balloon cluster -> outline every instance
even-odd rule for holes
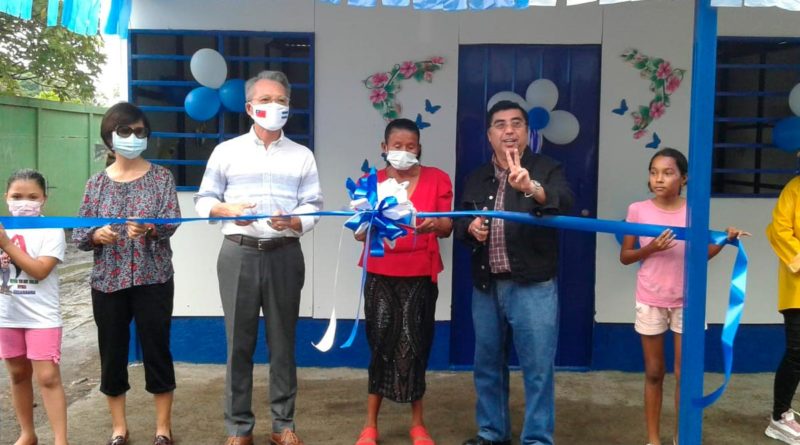
[[[188,93],[184,101],[185,112],[195,121],[206,121],[216,116],[222,106],[232,112],[243,113],[245,109],[245,82],[240,79],[231,79],[226,81],[227,75],[227,66],[222,54],[210,48],[203,48],[194,53],[190,62],[190,69],[193,76],[201,85]]]
[[[558,100],[559,94],[557,86],[549,79],[542,78],[534,81],[527,87],[525,99],[512,91],[501,91],[491,97],[487,105],[487,111],[499,101],[506,100],[518,103],[528,111],[528,122],[532,134],[536,133],[554,144],[563,145],[569,144],[578,136],[580,129],[579,121],[572,113],[562,110],[554,110]]]
[[[781,120],[775,125],[772,131],[772,141],[774,145],[783,150],[789,152],[793,152],[800,149],[800,83],[793,87],[789,95],[789,104],[791,111],[796,115]]]

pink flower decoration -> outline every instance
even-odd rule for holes
[[[636,132],[633,134],[634,139],[640,139],[648,133],[647,130],[640,130]]]
[[[665,113],[666,109],[664,102],[653,102],[650,106],[650,115],[653,119],[657,119],[661,117]]]
[[[417,67],[415,63],[411,61],[405,61],[400,65],[399,72],[406,78],[410,78],[417,72]]]
[[[371,81],[374,87],[381,87],[385,85],[388,81],[389,77],[387,73],[382,72],[378,72],[371,76]]]
[[[659,66],[656,73],[656,77],[659,79],[665,79],[669,77],[671,75],[672,71],[671,65],[669,62],[663,61]]]
[[[426,71],[424,74],[424,80],[430,83],[431,82],[432,82],[433,77],[433,73],[429,71]]]
[[[667,79],[666,83],[665,90],[667,94],[671,94],[675,92],[679,87],[681,83],[681,79],[679,77],[675,76],[671,76]]]
[[[431,57],[431,62],[439,65],[444,64],[444,60],[445,61],[443,57],[433,57],[432,59]]]
[[[373,104],[376,104],[382,102],[386,100],[388,95],[386,91],[382,88],[376,88],[378,89],[373,89],[370,93],[370,99]]]
[[[632,116],[634,121],[634,125],[637,126],[641,126],[642,122],[643,124],[643,119],[639,113],[632,113]]]

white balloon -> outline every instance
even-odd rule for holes
[[[793,87],[789,95],[789,105],[791,110],[795,115],[800,116],[800,83],[799,83]]]
[[[227,65],[222,55],[218,52],[209,48],[203,48],[194,53],[191,59],[190,66],[191,73],[194,77],[201,85],[214,89],[218,89],[225,81],[227,77]]]
[[[555,144],[564,145],[573,141],[579,135],[580,125],[576,117],[571,113],[561,110],[555,110],[550,113],[550,120],[547,127],[540,131],[546,139]]]
[[[489,100],[487,104],[487,111],[490,109],[497,103],[504,100],[507,100],[518,103],[526,110],[530,108],[524,98],[517,94],[513,92],[509,91],[501,91],[492,96]]]
[[[554,109],[558,101],[559,94],[557,86],[549,79],[542,78],[531,82],[526,92],[526,100],[531,108],[536,107],[542,107],[549,111]]]

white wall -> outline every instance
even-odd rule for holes
[[[389,69],[393,63],[433,56],[446,57],[444,68],[435,73],[433,84],[404,81],[398,100],[403,106],[403,116],[413,118],[422,110],[425,97],[444,105],[436,115],[425,115],[432,126],[422,133],[424,161],[454,175],[458,50],[459,44],[502,43],[562,44],[595,43],[603,44],[598,209],[599,218],[624,219],[628,203],[647,198],[646,165],[653,151],[632,138],[630,117],[610,113],[624,97],[630,107],[650,102],[646,81],[640,79],[637,71],[618,57],[628,46],[671,61],[673,66],[690,69],[665,116],[651,125],[665,145],[687,150],[691,79],[693,2],[653,1],[604,6],[544,7],[518,11],[465,12],[415,11],[410,8],[361,8],[323,4],[315,0],[170,0],[136,0],[132,23],[133,28],[153,28],[315,32],[316,152],[327,209],[339,209],[347,203],[344,179],[357,176],[362,159],[379,164],[379,144],[385,122],[369,104],[362,80],[374,72]],[[326,319],[335,303],[339,317],[350,318],[355,311],[361,270],[354,266],[360,249],[338,219],[326,217],[303,242],[309,272],[302,303],[303,314]],[[753,231],[754,238],[746,241],[751,262],[745,323],[778,322],[775,306],[775,259],[762,236],[774,199],[713,199],[711,205],[713,228],[735,225]],[[220,315],[214,266],[220,238],[215,226],[185,224],[175,238],[177,285],[176,314]],[[612,236],[600,234],[597,245],[596,319],[600,322],[631,322],[636,267],[618,264],[619,245]],[[720,10],[719,35],[796,36],[800,31],[800,14],[753,8]],[[709,265],[708,321],[721,322],[723,317],[734,251],[727,249]],[[442,242],[446,270],[440,276],[440,296],[436,319],[450,319],[451,265],[452,240]],[[188,195],[180,199],[185,216],[193,213]]]

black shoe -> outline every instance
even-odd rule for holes
[[[511,440],[499,441],[491,441],[483,438],[479,436],[465,440],[462,445],[511,445]]]

